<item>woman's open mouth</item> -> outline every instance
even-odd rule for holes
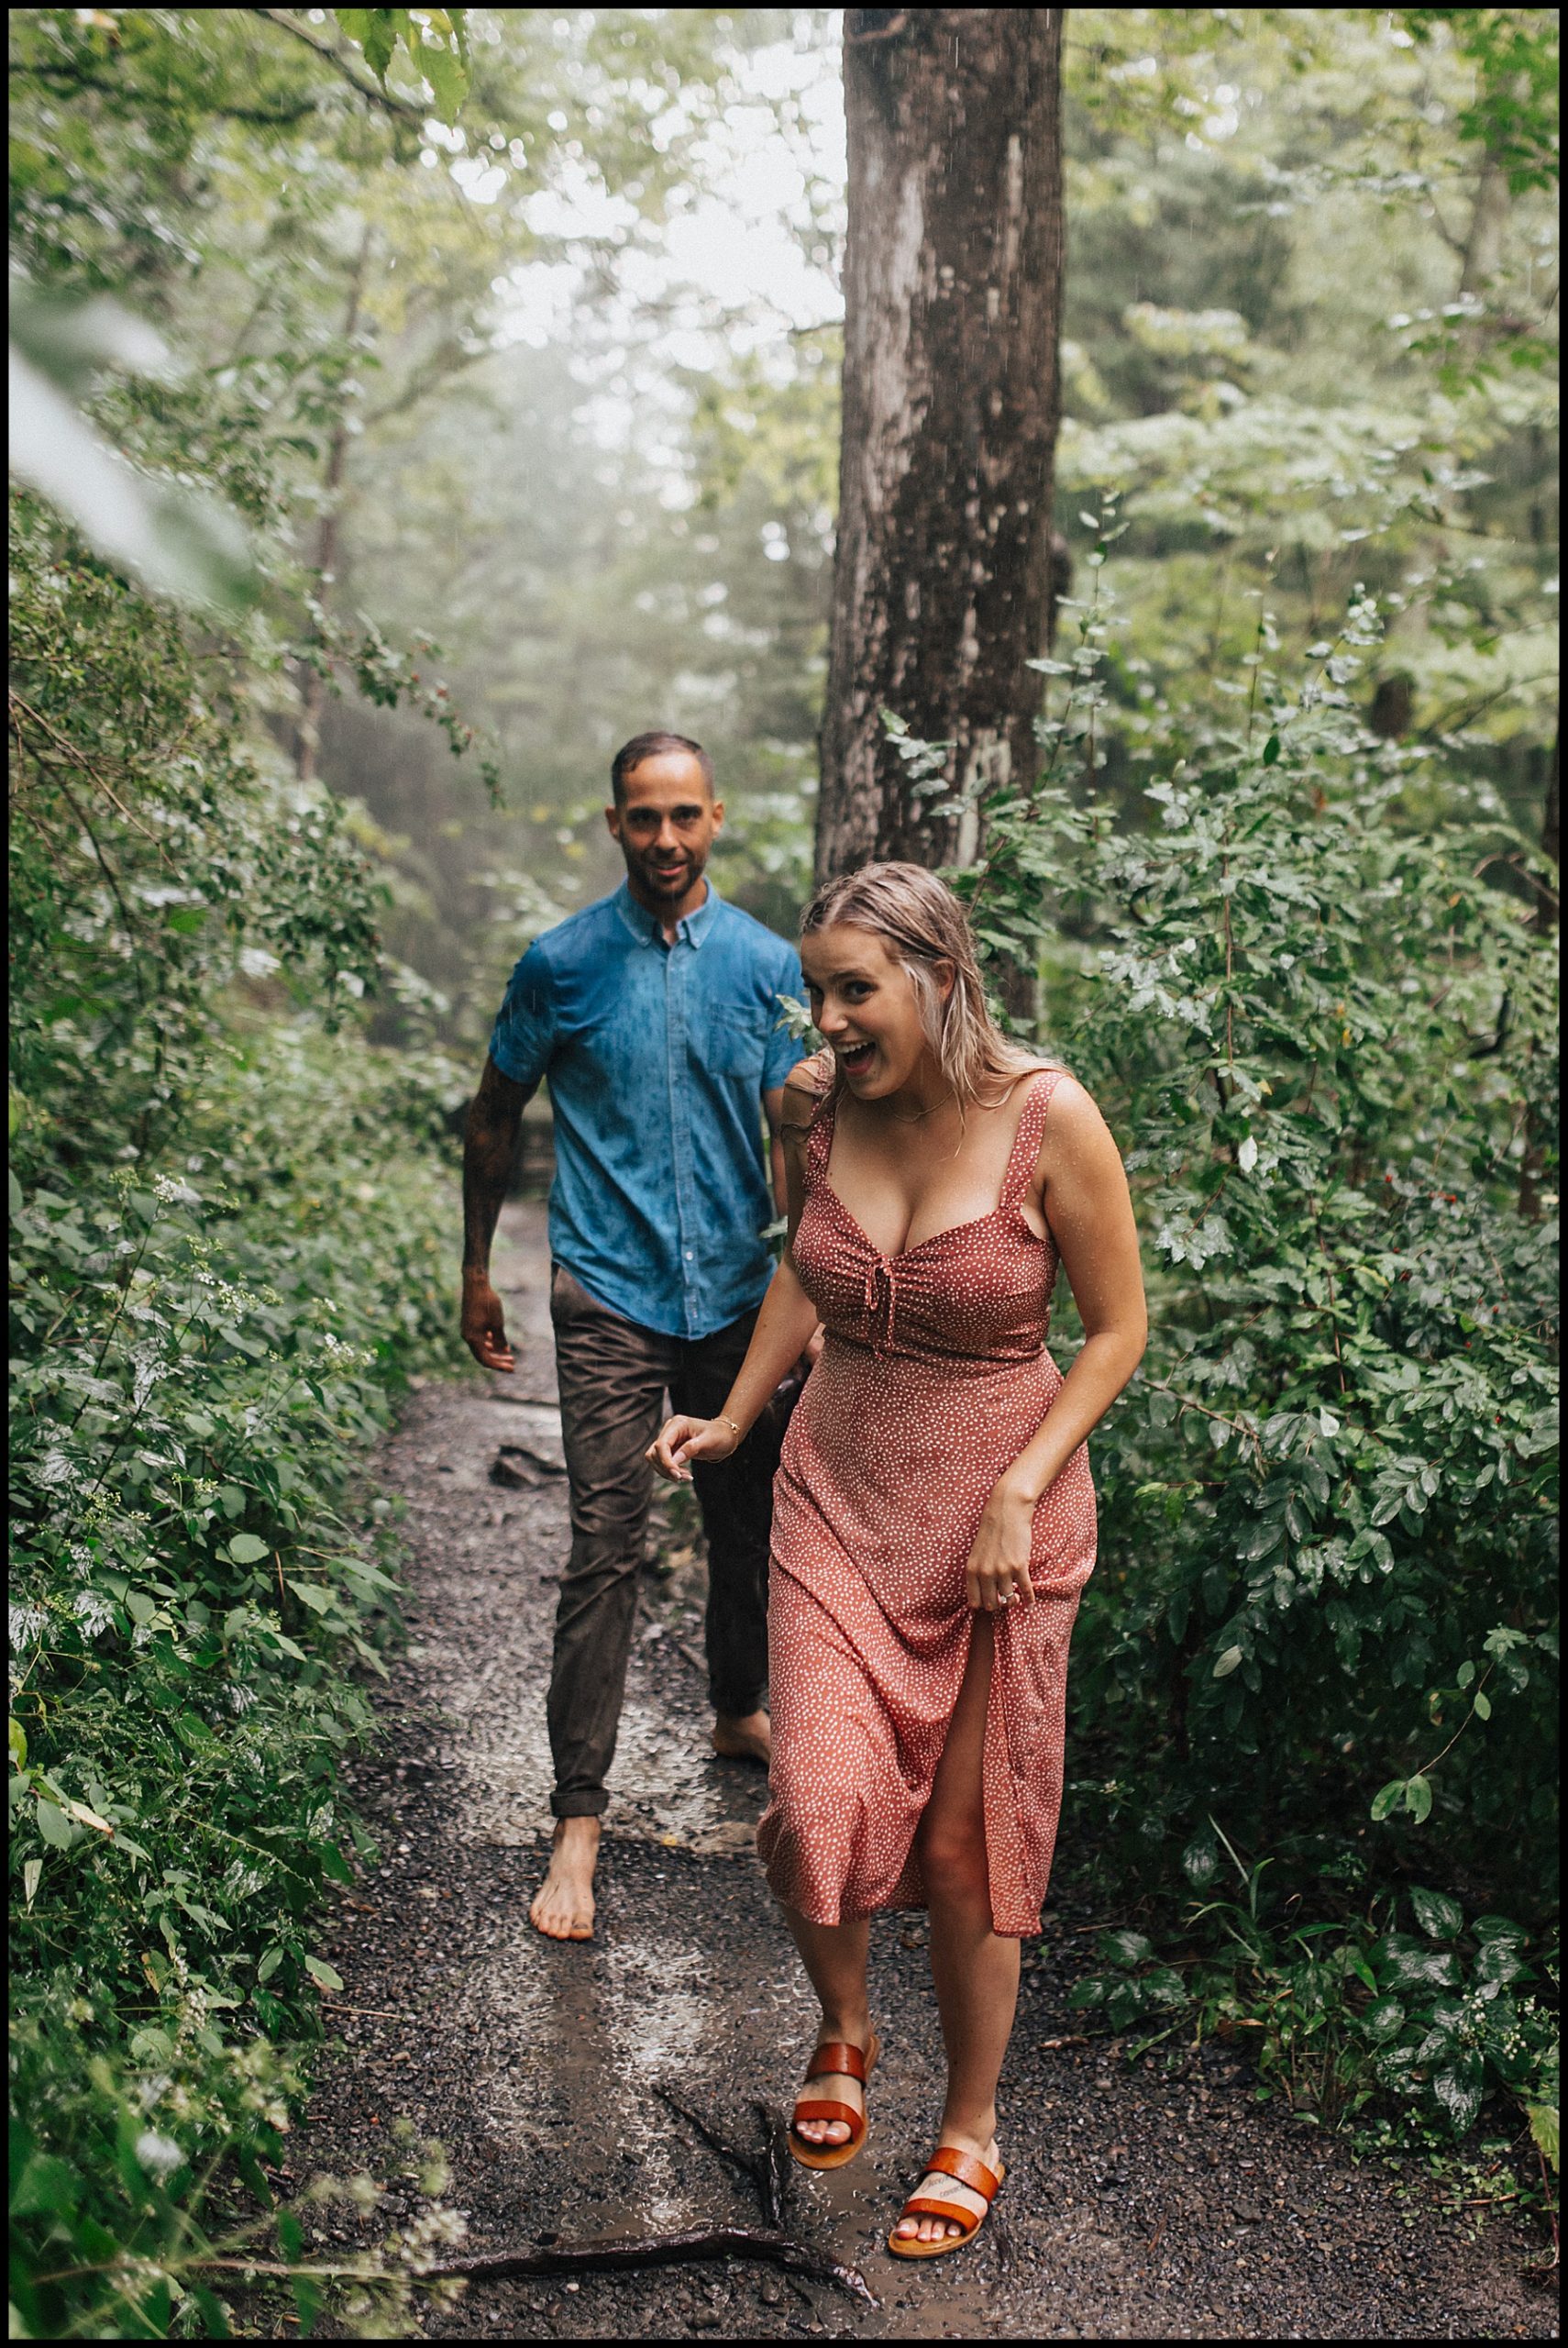
[[[851,1046],[842,1046],[835,1047],[839,1064],[846,1075],[864,1073],[868,1069],[875,1054],[875,1044],[867,1041]]]

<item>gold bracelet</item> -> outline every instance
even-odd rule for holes
[[[743,1431],[735,1421],[725,1413],[721,1412],[717,1415],[723,1423],[728,1424],[735,1434],[738,1441],[745,1439]]]

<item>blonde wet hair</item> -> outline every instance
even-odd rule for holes
[[[950,889],[926,869],[901,860],[872,863],[823,883],[801,916],[801,936],[839,925],[858,927],[879,938],[914,986],[926,1039],[960,1106],[996,1107],[1022,1077],[1062,1063],[1022,1048],[999,1033],[988,1012],[975,942],[963,907]],[[944,1001],[934,966],[944,960],[953,966],[954,984]],[[835,1064],[833,1091],[844,1080]]]

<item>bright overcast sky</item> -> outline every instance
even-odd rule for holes
[[[704,175],[713,188],[670,218],[658,250],[626,250],[617,271],[630,299],[643,304],[675,297],[671,324],[658,338],[659,355],[670,366],[705,368],[717,357],[712,330],[701,323],[701,311],[715,304],[748,317],[730,321],[730,347],[760,347],[791,328],[813,326],[841,316],[841,295],[830,273],[812,264],[790,226],[809,217],[801,159],[781,129],[771,102],[794,92],[803,118],[807,164],[828,187],[842,189],[845,172],[844,113],[836,42],[826,39],[815,50],[780,41],[740,60],[735,79],[756,104],[734,104],[705,145]],[[580,272],[574,265],[540,263],[519,268],[502,295],[498,339],[538,346],[570,336]],[[595,236],[630,226],[631,206],[603,195],[584,174],[580,186],[541,193],[529,205],[527,218],[539,233],[558,237]],[[464,157],[450,168],[473,198],[492,201],[504,181],[479,157]],[[688,287],[698,299],[683,313],[679,296]]]

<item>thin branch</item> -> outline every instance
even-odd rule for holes
[[[1474,1699],[1483,1691],[1496,1667],[1489,1666],[1477,1683],[1473,1696],[1470,1709],[1452,1736],[1440,1752],[1412,1774],[1424,1777],[1433,1769],[1452,1748],[1476,1714]]]
[[[1421,729],[1415,737],[1416,741],[1430,741],[1458,725],[1467,725],[1494,704],[1539,682],[1553,681],[1556,671],[1542,671],[1525,678],[1507,681],[1505,684],[1481,697],[1456,703]]]
[[[366,411],[361,420],[367,432],[393,415],[405,412],[431,394],[447,387],[460,372],[493,354],[491,345],[470,349],[449,338],[438,344],[426,363],[402,390],[379,405]]]
[[[12,691],[7,697],[14,730],[20,748],[21,731],[15,715],[17,711],[48,737],[63,757],[92,779],[104,792],[120,814],[147,838],[156,841],[156,836],[121,802],[98,768],[19,694]]]
[[[123,104],[129,98],[140,100],[144,94],[124,82],[110,82],[59,65],[12,61],[10,71],[19,78],[35,80],[72,92],[88,92],[114,98]],[[216,118],[242,122],[259,127],[293,127],[319,110],[317,100],[309,97],[285,106],[272,108],[209,103],[204,109]]]
[[[1248,1440],[1253,1445],[1260,1472],[1264,1469],[1264,1458],[1260,1441],[1254,1429],[1245,1423],[1227,1416],[1179,1391],[1165,1381],[1146,1378],[1143,1382],[1153,1390],[1170,1394],[1182,1407],[1193,1410],[1230,1428]]]
[[[401,98],[361,77],[346,56],[332,44],[323,40],[282,9],[253,7],[247,11],[296,39],[336,70],[359,95],[399,120],[423,125],[429,110],[421,104]]]

